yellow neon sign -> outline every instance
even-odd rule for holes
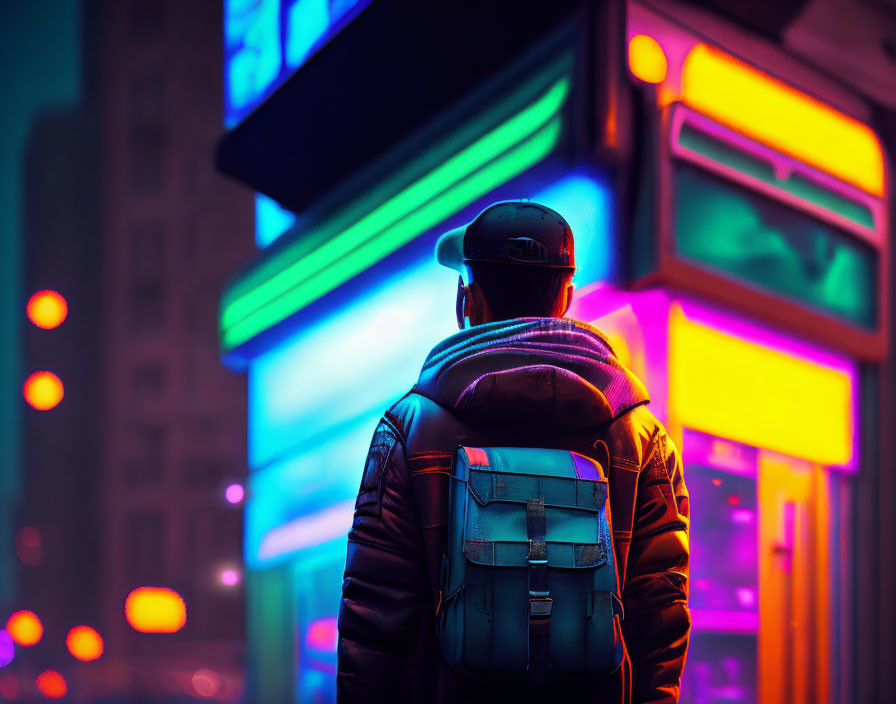
[[[884,196],[884,169],[883,154],[877,137],[868,126],[793,88],[719,50],[704,44],[698,44],[685,57],[681,79],[681,98],[690,107],[739,132],[856,186],[876,196]]]
[[[826,465],[845,465],[850,461],[853,449],[853,387],[848,373],[725,333],[687,318],[678,305],[673,304],[670,311],[669,334],[669,417],[682,426],[753,446],[767,449]]]

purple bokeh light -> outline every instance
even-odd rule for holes
[[[2,629],[0,632],[0,667],[4,667],[10,664],[14,657],[14,643],[12,638],[6,630]]]
[[[241,575],[239,571],[235,569],[229,568],[221,571],[220,578],[221,583],[230,587],[235,586],[241,581]]]
[[[226,488],[225,493],[225,499],[232,504],[238,504],[243,500],[245,493],[244,487],[238,483],[233,483]]]

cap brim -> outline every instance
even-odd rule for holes
[[[441,235],[436,244],[436,258],[439,264],[457,271],[462,274],[464,273],[463,242],[466,226],[467,225],[451,230]]]

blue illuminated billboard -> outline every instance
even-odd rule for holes
[[[371,0],[224,0],[224,61],[225,91],[224,122],[229,127],[238,123],[275,90],[321,46],[368,4]]]

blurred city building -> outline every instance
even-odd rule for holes
[[[103,628],[109,643],[109,664],[132,676],[131,691],[159,694],[158,688],[232,701],[240,698],[244,645],[242,584],[223,575],[241,574],[242,521],[240,508],[226,501],[227,486],[244,480],[246,444],[245,380],[224,371],[216,361],[216,292],[251,248],[252,199],[214,174],[211,165],[214,141],[220,131],[222,10],[220,2],[181,3],[174,0],[134,0],[99,2],[96,16],[102,24],[103,282],[104,286],[102,460]],[[146,635],[133,630],[122,618],[123,599],[131,590],[145,585],[171,587],[183,597],[187,607],[186,625],[174,635]]]
[[[431,254],[437,234],[470,220],[484,205],[501,198],[533,198],[563,213],[577,235],[577,295],[569,314],[603,328],[623,361],[647,382],[654,410],[681,446],[692,507],[690,597],[693,631],[680,701],[803,704],[889,701],[894,691],[894,558],[887,541],[894,528],[893,363],[891,266],[894,14],[885,3],[788,0],[783,2],[570,0],[519,6],[515,3],[326,2],[314,0],[225,0],[225,125],[216,156],[219,168],[258,192],[255,227],[257,251],[222,292],[219,325],[224,363],[249,373],[249,473],[245,531],[249,702],[331,702],[335,700],[336,618],[348,530],[367,445],[381,411],[410,387],[428,350],[453,330],[456,275],[435,265]]]
[[[17,311],[23,332],[22,379],[33,370],[51,370],[64,382],[64,398],[46,412],[24,407],[23,496],[10,546],[19,564],[19,591],[4,607],[30,609],[42,619],[45,635],[34,648],[17,648],[16,660],[0,674],[16,676],[21,697],[37,696],[35,677],[46,668],[58,672],[77,701],[240,700],[243,690],[244,643],[241,497],[234,493],[245,481],[246,433],[245,380],[221,367],[218,357],[216,319],[219,292],[227,277],[251,252],[252,197],[213,172],[213,146],[221,131],[223,10],[216,0],[187,4],[169,0],[84,0],[74,3],[75,54],[67,58],[79,72],[80,97],[72,106],[38,114],[31,121],[23,170],[25,214],[24,272]],[[172,589],[186,604],[186,620],[169,628],[125,614],[125,598],[140,586]],[[25,320],[24,301],[43,288],[59,291],[68,303],[68,316],[57,329],[43,330]],[[66,634],[77,625],[93,626],[102,638],[102,658],[81,663],[67,649]]]

